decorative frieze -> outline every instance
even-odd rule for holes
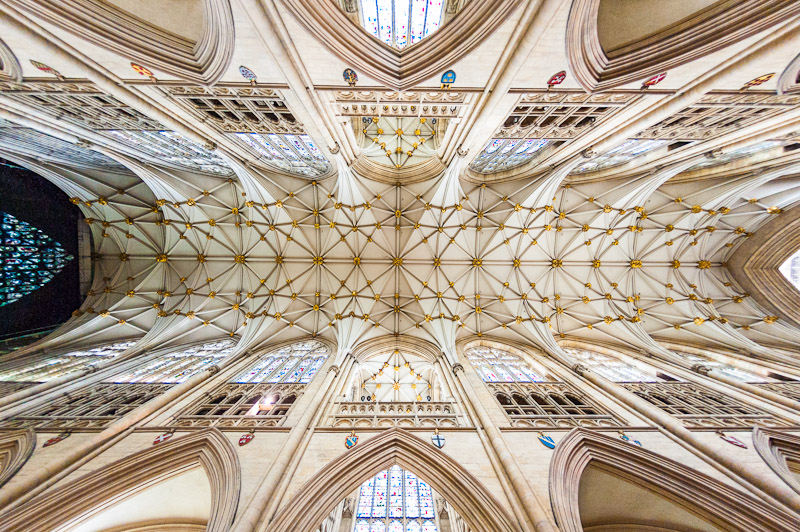
[[[338,402],[333,405],[334,412],[328,419],[327,426],[355,428],[364,427],[437,427],[441,428],[461,426],[456,410],[455,404],[451,402]]]

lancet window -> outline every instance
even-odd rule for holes
[[[382,471],[364,483],[360,488],[355,518],[354,532],[438,532],[436,517],[433,500],[433,493],[429,485],[412,473],[405,471],[398,466],[393,466],[388,470]]]
[[[26,361],[15,363],[9,363],[0,369],[0,381],[25,382],[44,382],[67,374],[74,371],[82,370],[113,358],[134,345],[135,341],[127,341],[81,350],[70,351],[59,355],[42,358],[34,362]]]
[[[176,422],[176,426],[221,426],[255,427],[280,425],[290,408],[302,394],[329,355],[328,348],[318,340],[295,343],[267,353],[245,371],[234,377],[230,382],[220,385],[186,410]]]
[[[592,426],[619,426],[618,420],[585,394],[567,383],[554,381],[540,371],[536,371],[518,355],[505,350],[486,346],[476,346],[465,349],[465,355],[492,392],[514,426],[553,427]]]
[[[663,380],[641,370],[636,367],[621,360],[616,357],[582,349],[566,348],[563,350],[596,373],[612,381],[619,382],[658,382]]]

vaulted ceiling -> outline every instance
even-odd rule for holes
[[[0,155],[55,182],[84,213],[94,241],[94,284],[83,306],[44,346],[78,345],[125,338],[143,338],[142,347],[233,335],[245,346],[308,335],[336,338],[341,354],[367,339],[389,334],[421,337],[452,353],[457,339],[473,335],[509,337],[555,350],[560,338],[623,342],[643,350],[659,350],[658,340],[704,343],[756,354],[777,343],[790,350],[800,347],[798,331],[739,287],[725,265],[741,244],[763,224],[795,206],[800,198],[796,132],[800,130],[799,95],[776,92],[783,69],[792,68],[800,21],[789,8],[776,20],[671,63],[667,75],[650,86],[652,63],[619,82],[599,76],[607,91],[592,93],[573,71],[580,43],[570,39],[570,9],[583,9],[587,1],[504,2],[504,20],[481,20],[481,2],[444,2],[446,24],[422,41],[397,51],[360,29],[358,3],[344,0],[319,7],[300,0],[198,0],[187,13],[203,13],[206,32],[194,43],[217,43],[166,61],[147,63],[155,44],[118,38],[110,48],[75,20],[49,12],[32,13],[26,0],[11,0],[0,9],[3,40],[0,85]],[[365,44],[356,52],[325,47],[323,36],[339,28]],[[125,16],[139,19],[149,38],[174,32],[145,9]],[[125,5],[74,0],[58,9],[115,12]],[[711,12],[695,19],[698,31],[715,22]],[[441,87],[445,69],[458,75],[452,87]],[[355,87],[342,77],[346,67],[356,70]],[[640,44],[645,48],[659,40],[648,32]],[[464,33],[469,40],[463,48],[453,44]],[[392,68],[372,65],[380,57]],[[329,9],[338,14],[324,24]]]

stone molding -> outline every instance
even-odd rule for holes
[[[31,429],[0,433],[0,464],[2,464],[2,469],[0,469],[0,486],[2,486],[21,469],[33,452],[35,447],[36,439],[35,432]]]
[[[377,355],[382,354],[389,350],[399,349],[416,355],[431,363],[435,362],[441,351],[440,348],[432,343],[422,339],[404,335],[386,335],[379,337],[363,341],[357,347],[353,349],[352,354],[358,362],[364,362]]]
[[[430,157],[423,162],[399,169],[380,163],[362,153],[353,163],[351,169],[358,175],[367,179],[389,184],[401,183],[405,185],[426,181],[435,178],[444,172],[447,168],[437,156]]]
[[[611,88],[637,81],[643,81],[650,76],[666,71],[729,46],[800,13],[800,4],[792,0],[725,0],[699,12],[678,24],[672,24],[667,29],[645,37],[634,43],[607,51],[602,48],[598,34],[598,15],[600,0],[573,0],[567,25],[567,53],[571,71],[584,89],[592,92]]]
[[[788,94],[800,92],[800,54],[792,60],[783,72],[777,82],[777,90],[778,94]]]
[[[796,516],[768,504],[726,484],[668,458],[638,446],[622,442],[616,438],[582,428],[575,428],[557,445],[550,465],[549,482],[552,507],[561,532],[584,532],[579,509],[579,492],[582,475],[588,466],[594,465],[625,480],[653,491],[707,521],[728,530],[744,530],[764,532],[777,532],[796,528]]]
[[[771,469],[796,492],[800,493],[800,482],[797,477],[790,469],[787,462],[792,461],[800,466],[800,436],[757,426],[753,429],[752,437],[754,448]]]
[[[223,532],[229,529],[234,519],[238,503],[241,480],[238,456],[234,447],[219,430],[213,428],[199,431],[152,446],[93,471],[54,490],[46,492],[0,517],[0,529],[35,532],[45,530],[55,530],[67,524],[91,517],[95,511],[104,509],[153,485],[197,467],[203,467],[208,476],[212,495],[212,501],[207,528],[208,532]]]
[[[398,428],[391,428],[345,452],[322,469],[299,489],[296,495],[286,502],[268,528],[267,532],[293,532],[301,530],[315,530],[328,514],[332,508],[360,487],[362,483],[380,471],[395,465],[419,475],[439,494],[451,504],[472,530],[484,532],[521,532],[520,528],[485,487],[460,464],[443,452],[408,432]]]
[[[500,27],[523,2],[519,0],[497,0],[490,2],[470,2],[451,20],[429,37],[401,51],[383,43],[359,27],[354,28],[354,23],[335,2],[314,0],[281,0],[275,3],[282,4],[308,32],[359,74],[376,80],[395,90],[404,90],[445,71],[476,48]]]
[[[0,38],[0,81],[10,81],[19,82],[22,78],[22,72],[21,67],[16,57],[4,42]]]
[[[9,5],[32,16],[64,29],[106,50],[112,51],[149,69],[156,70],[196,83],[213,84],[220,79],[228,67],[233,55],[235,38],[233,17],[229,0],[203,0],[204,9],[203,36],[196,42],[177,35],[130,14],[108,2],[96,0],[7,0]],[[131,69],[131,77],[136,75]]]
[[[760,305],[777,316],[788,321],[795,326],[800,326],[800,299],[797,288],[781,274],[778,268],[800,248],[800,206],[776,216],[763,225],[740,245],[734,249],[726,264],[726,268],[742,289]]]

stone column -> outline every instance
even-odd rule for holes
[[[302,416],[291,430],[287,439],[276,454],[275,459],[253,496],[234,523],[231,532],[252,532],[257,529],[259,523],[268,523],[271,518],[269,508],[281,499],[282,492],[279,488],[289,469],[290,465],[301,446],[318,413],[330,400],[335,390],[336,377],[340,374],[340,367],[336,365],[330,365],[324,379],[317,389]],[[348,357],[343,364],[347,371],[352,364],[352,357]]]
[[[537,532],[555,532],[555,528],[551,523],[547,513],[528,483],[521,469],[486,408],[484,404],[495,400],[485,387],[474,388],[467,377],[463,366],[458,363],[453,366],[453,372],[456,377],[456,382],[461,387],[463,401],[470,404],[488,437],[491,446],[497,455],[517,497],[519,497],[523,512],[522,521],[531,523]],[[514,513],[519,519],[519,508],[512,502]]]

